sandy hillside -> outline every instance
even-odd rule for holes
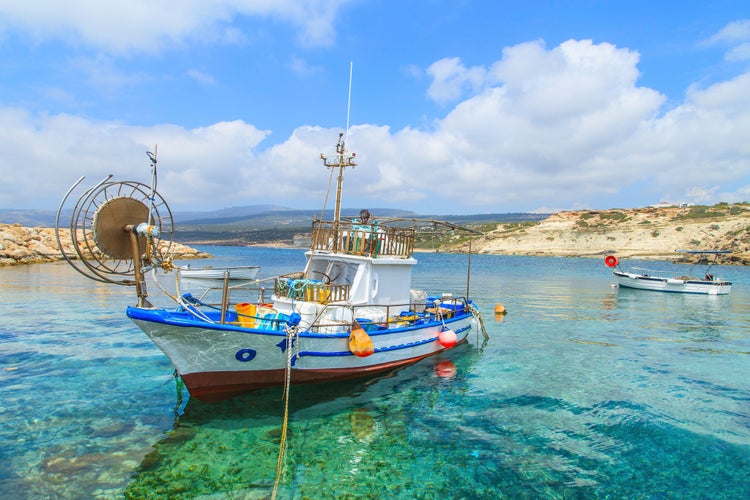
[[[596,257],[612,254],[623,257],[654,259],[675,259],[677,249],[694,249],[731,250],[733,254],[725,258],[727,263],[750,264],[750,204],[720,204],[712,207],[651,208],[620,210],[559,212],[540,222],[516,224],[502,224],[473,243],[473,249],[481,253],[537,255],[542,256],[581,256]]]

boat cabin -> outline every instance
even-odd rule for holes
[[[376,221],[366,225],[359,221],[333,223],[315,220],[313,224],[311,246],[307,254],[307,264],[304,272],[277,278],[274,289],[274,309],[287,314],[297,311],[303,316],[303,323],[312,323],[315,315],[333,311],[337,303],[343,306],[367,306],[370,314],[378,317],[388,315],[391,307],[410,309],[413,294],[411,290],[412,268],[418,262],[413,256],[415,230],[411,227],[390,227],[381,225]],[[335,318],[351,321],[350,313],[348,318]],[[342,307],[341,311],[352,309]]]

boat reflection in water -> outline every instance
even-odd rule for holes
[[[413,481],[406,458],[393,459],[397,455],[413,446],[410,442],[428,431],[430,419],[458,420],[462,405],[453,403],[453,398],[463,398],[467,387],[465,379],[476,356],[477,350],[465,343],[455,348],[462,356],[457,367],[442,353],[430,360],[374,377],[291,388],[288,411],[288,445],[284,470],[281,475],[279,498],[334,498],[343,496],[366,497],[385,485],[378,486],[378,478],[391,477],[396,487]],[[284,407],[280,399],[280,388],[267,388],[216,403],[205,403],[192,397],[166,437],[154,445],[153,450],[143,460],[125,491],[126,498],[173,497],[195,498],[205,495],[225,495],[229,498],[265,498],[269,496],[278,472],[278,454],[283,434]],[[430,438],[436,444],[453,437],[445,435]],[[453,366],[449,377],[445,372],[449,363]]]

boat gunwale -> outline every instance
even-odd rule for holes
[[[617,270],[613,270],[613,275],[629,279],[647,281],[655,281],[667,283],[673,279],[677,279],[682,283],[675,283],[678,284],[697,284],[711,286],[728,286],[732,285],[732,282],[723,280],[720,278],[716,278],[713,280],[702,280],[698,278],[681,279],[679,278],[668,278],[657,276],[644,275],[616,269]]]
[[[184,328],[190,327],[220,331],[227,331],[258,335],[267,335],[279,337],[284,337],[288,334],[284,329],[276,330],[244,327],[238,324],[230,323],[211,323],[196,317],[188,311],[169,310],[162,308],[153,309],[134,306],[128,306],[125,313],[129,319]],[[465,308],[460,312],[453,313],[450,318],[435,318],[426,322],[409,324],[400,326],[377,329],[367,331],[368,336],[376,337],[442,326],[460,321],[473,316],[471,310]],[[353,324],[348,322],[340,324],[320,325],[315,326],[334,326],[347,327],[348,331],[327,333],[314,332],[307,330],[301,330],[296,334],[305,338],[345,338],[349,337]],[[284,324],[285,320],[273,320]]]

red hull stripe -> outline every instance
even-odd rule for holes
[[[192,397],[207,402],[214,402],[224,400],[244,393],[263,388],[283,385],[286,377],[285,370],[270,370],[266,371],[229,371],[194,373],[181,376]],[[411,364],[430,356],[434,353],[428,355],[361,368],[302,370],[291,370],[291,384],[303,384],[327,382],[369,376]]]

